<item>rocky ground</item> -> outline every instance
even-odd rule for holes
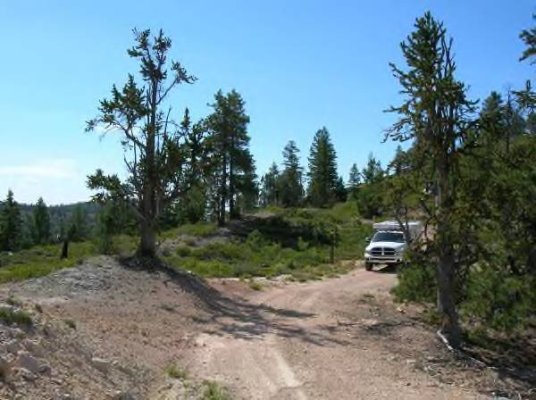
[[[532,396],[530,380],[522,380],[467,358],[456,358],[440,345],[433,330],[418,319],[413,307],[394,305],[388,291],[397,280],[393,271],[367,272],[360,268],[342,277],[307,283],[292,283],[279,280],[258,282],[263,290],[253,290],[250,284],[231,279],[205,282],[186,273],[169,274],[160,269],[150,272],[132,261],[121,263],[109,257],[97,257],[78,266],[38,279],[0,286],[0,310],[17,323],[0,323],[0,399],[196,399],[218,391],[219,385],[227,387],[233,399],[454,399],[528,398]],[[527,365],[528,372],[534,372],[535,365]]]

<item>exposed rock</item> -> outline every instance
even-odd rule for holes
[[[19,341],[15,339],[12,339],[5,344],[5,348],[9,353],[16,354],[19,349]]]
[[[17,368],[16,370],[16,374],[20,376],[27,381],[33,381],[37,379],[39,377],[34,373],[25,368]]]
[[[110,362],[107,360],[101,358],[95,357],[94,356],[91,360],[92,364],[98,369],[103,372],[107,372],[110,365]]]
[[[135,400],[135,398],[130,392],[126,391],[116,391],[114,394],[113,399],[116,400]]]
[[[22,344],[26,350],[39,357],[42,357],[44,353],[41,343],[41,340],[37,340],[23,339]]]
[[[11,328],[9,332],[12,338],[19,339],[26,337],[26,333],[21,329],[17,327],[13,327],[15,328]]]
[[[4,378],[4,379],[8,378],[11,373],[11,364],[10,360],[6,357],[2,356],[0,356],[0,376]]]
[[[26,351],[20,351],[17,353],[17,357],[15,361],[15,366],[18,368],[22,368],[27,370],[35,374],[46,372],[50,370],[50,368],[47,364],[42,362],[36,358]]]

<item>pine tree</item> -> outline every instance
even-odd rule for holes
[[[267,173],[262,177],[261,182],[261,205],[265,207],[272,205],[278,206],[280,202],[280,175],[278,167],[274,161],[270,167]]]
[[[114,250],[114,236],[123,233],[130,233],[135,226],[136,222],[129,209],[123,202],[115,201],[117,202],[111,201],[104,204],[99,210],[96,216],[96,224],[94,228],[94,234],[93,239],[97,247],[98,251],[104,254],[111,254]]]
[[[280,196],[281,204],[285,207],[295,207],[301,204],[304,193],[302,180],[303,170],[299,162],[299,150],[295,142],[292,140],[288,142],[283,151],[283,159],[284,169],[279,180]]]
[[[51,237],[51,224],[50,217],[47,206],[42,198],[40,197],[37,202],[35,207],[33,211],[33,231],[34,235],[33,239],[35,244],[45,244],[49,242]]]
[[[20,249],[22,237],[22,219],[20,209],[18,203],[15,201],[13,192],[9,190],[0,215],[0,248],[4,251],[16,251]]]
[[[209,146],[210,146],[212,159],[215,164],[213,183],[216,187],[214,191],[217,219],[220,225],[224,224],[226,219],[226,211],[228,207],[230,219],[235,218],[240,214],[237,205],[239,199],[256,197],[257,190],[254,161],[249,149],[250,138],[247,129],[249,118],[245,111],[245,103],[240,94],[234,90],[226,94],[219,90],[215,96],[215,102],[211,105],[214,111],[207,119],[207,125],[210,130]],[[243,204],[249,204],[246,200]]]
[[[536,55],[536,27],[531,27],[533,28],[523,30],[519,35],[521,39],[525,44],[526,47],[522,54],[520,61],[529,60],[531,64],[535,64],[534,58]],[[516,93],[519,101],[522,107],[531,109],[533,112],[536,107],[536,93],[533,89],[531,80],[527,80],[526,83],[525,89]],[[532,19],[536,20],[536,14],[534,14]]]
[[[355,196],[358,208],[362,216],[366,218],[373,218],[382,215],[383,211],[383,205],[382,198],[383,188],[382,184],[385,173],[379,161],[370,152],[366,166],[362,170],[360,175],[361,179],[361,183]]]
[[[384,174],[384,170],[382,169],[381,162],[374,157],[372,153],[369,153],[368,160],[366,166],[362,169],[361,175],[363,179],[363,184],[373,184],[378,182],[383,179]]]
[[[323,128],[317,131],[313,140],[310,151],[308,176],[309,180],[308,194],[311,204],[316,207],[323,207],[329,204],[335,200],[335,191],[338,179],[337,168],[337,156],[328,131],[324,126]]]
[[[348,187],[350,191],[352,191],[356,190],[359,186],[361,182],[361,180],[359,170],[356,163],[353,163],[350,170],[348,183]]]
[[[420,168],[424,173],[431,169],[433,182],[437,188],[434,203],[424,209],[436,222],[436,231],[433,247],[437,262],[437,277],[438,286],[437,301],[438,311],[442,316],[442,325],[441,332],[453,347],[460,346],[461,334],[456,303],[456,236],[451,229],[455,226],[456,210],[456,186],[459,181],[456,164],[459,158],[458,152],[460,144],[467,135],[471,127],[470,115],[474,110],[474,104],[467,99],[465,85],[455,78],[456,65],[453,60],[452,41],[447,38],[445,28],[428,13],[416,20],[415,29],[400,46],[407,65],[407,72],[391,64],[392,71],[402,87],[402,91],[406,96],[402,105],[389,109],[401,117],[388,132],[387,136],[396,141],[413,140],[413,156],[422,167],[428,164],[429,168]]]
[[[183,119],[180,125],[180,134],[184,138],[184,142],[181,146],[182,154],[184,161],[182,169],[179,173],[183,180],[186,192],[167,212],[173,214],[174,223],[195,223],[203,220],[206,216],[208,201],[207,197],[208,187],[208,177],[212,172],[212,166],[209,159],[209,148],[207,144],[207,139],[208,133],[205,119],[193,124],[191,122],[188,108],[186,108]]]
[[[74,241],[83,241],[89,237],[89,230],[87,216],[87,212],[81,204],[78,204],[75,208],[69,220],[68,226],[69,224],[68,232],[69,240]]]
[[[171,90],[181,83],[192,83],[197,79],[189,74],[179,62],[168,62],[168,53],[173,42],[161,31],[152,39],[150,30],[138,31],[134,30],[136,45],[128,51],[129,56],[139,62],[142,85],[137,84],[133,75],[129,75],[127,82],[120,91],[114,84],[110,99],[101,100],[99,109],[100,115],[87,123],[86,130],[90,131],[101,125],[108,132],[120,133],[126,155],[125,162],[129,175],[123,183],[117,175],[105,175],[101,169],[87,179],[89,188],[100,191],[94,198],[99,201],[120,200],[129,204],[139,223],[140,241],[137,254],[150,257],[156,256],[156,234],[161,214],[177,199],[184,194],[183,180],[179,176],[178,172],[183,161],[177,132],[173,130],[170,118],[171,108],[165,108],[165,102]]]
[[[334,194],[337,201],[342,202],[346,201],[348,193],[344,183],[344,179],[341,175],[336,181],[336,185],[334,190]]]

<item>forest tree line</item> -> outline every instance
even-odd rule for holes
[[[48,206],[42,198],[38,199],[36,203],[31,205],[18,203],[13,192],[9,189],[5,200],[0,202],[0,251],[8,251],[12,252],[38,245],[44,245],[58,242],[67,237],[74,241],[82,241],[93,237],[97,218],[100,213],[101,207],[93,203],[80,203],[65,205],[58,205]]]

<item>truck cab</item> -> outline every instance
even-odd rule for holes
[[[365,250],[364,257],[366,270],[370,272],[375,264],[399,264],[403,262],[405,252],[409,246],[408,239],[411,241],[417,237],[421,230],[421,224],[417,221],[412,221],[406,224],[406,234],[399,223],[395,221],[385,221],[380,223],[375,223],[373,226],[375,232]]]

